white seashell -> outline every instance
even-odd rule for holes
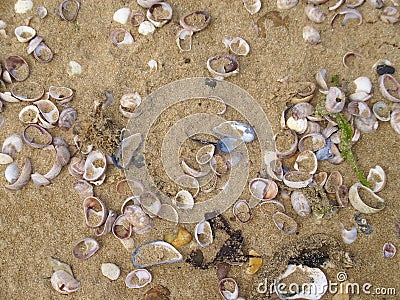
[[[179,22],[182,27],[187,30],[195,32],[199,32],[200,31],[207,27],[211,19],[210,15],[205,11],[196,11],[185,15],[181,17]],[[190,22],[191,17],[198,21],[196,22]]]
[[[29,106],[26,106],[22,109],[21,110],[19,114],[19,120],[25,124],[33,123],[37,123],[39,118],[39,110],[36,106],[32,105],[27,105]]]
[[[400,102],[400,83],[390,74],[384,74],[380,76],[379,75],[378,82],[379,90],[384,98],[393,102]],[[397,97],[393,95],[394,93],[389,93],[389,92],[385,85],[385,79],[387,79],[393,83],[395,89],[393,90],[397,93]]]
[[[261,0],[243,0],[243,3],[246,10],[252,15],[258,12],[261,8],[262,4],[261,5]]]
[[[386,121],[384,122],[390,121],[391,113],[391,112],[388,106],[385,102],[381,101],[377,101],[379,102],[374,103],[372,110],[376,118],[381,121]]]
[[[20,102],[20,100],[16,98],[13,96],[12,96],[11,92],[7,92],[1,93],[0,91],[0,99],[7,102],[13,103]],[[9,73],[6,71],[5,71],[5,72]]]
[[[343,183],[343,177],[339,171],[333,171],[328,177],[324,186],[326,192],[331,194],[335,194]]]
[[[371,115],[371,111],[368,105],[363,101],[351,101],[347,106],[347,112],[354,116],[364,118],[369,118]]]
[[[151,72],[152,71],[157,71],[158,68],[158,64],[156,60],[152,59],[148,61],[147,65],[149,66]]]
[[[307,124],[308,120],[305,118],[300,118],[296,120],[293,116],[292,116],[288,118],[286,122],[286,125],[288,128],[293,130],[299,134],[301,134],[305,132],[307,128]]]
[[[327,16],[325,12],[324,12],[320,9],[319,8],[312,5],[307,5],[305,9],[305,12],[307,16],[309,19],[310,20],[315,23],[321,23],[325,21]]]
[[[308,186],[308,184],[312,182],[312,175],[304,172],[296,171],[289,171],[284,175],[283,179],[283,183],[287,186],[291,188],[303,188]]]
[[[5,177],[8,183],[12,184],[18,179],[19,175],[19,169],[17,163],[18,162],[12,162],[10,165],[9,164],[5,170]]]
[[[116,11],[115,12],[113,16],[113,20],[117,22],[122,24],[126,24],[127,23],[132,12],[132,11],[130,8],[126,7],[122,8],[121,8]]]
[[[191,30],[183,29],[178,32],[176,40],[177,45],[180,51],[183,52],[191,51],[192,47],[192,41],[193,31]]]
[[[397,8],[393,6],[388,6],[384,8],[382,13],[380,17],[382,21],[386,23],[393,24],[399,22],[400,18],[400,15]]]
[[[293,191],[291,194],[291,203],[293,208],[299,216],[304,217],[305,217],[309,216],[311,212],[311,208],[309,204],[307,199],[302,192],[298,191]]]
[[[153,34],[155,31],[155,26],[149,21],[144,21],[139,25],[138,32],[143,35]]]
[[[249,186],[249,190],[252,196],[260,200],[270,200],[275,198],[278,192],[278,187],[276,183],[272,180],[270,179],[259,178],[255,178],[250,181]]]
[[[40,7],[39,5],[37,14],[40,19],[44,19],[47,16],[48,12],[46,8],[47,7],[41,6]]]
[[[33,182],[36,186],[47,186],[51,184],[51,183],[47,178],[42,175],[38,173],[34,173],[30,175]]]
[[[25,43],[31,40],[36,34],[36,30],[29,26],[20,26],[16,27],[14,32],[19,42],[24,43]]]
[[[353,225],[351,229],[352,230],[346,230],[345,226],[342,224],[341,223],[342,229],[342,233],[341,233],[343,240],[345,244],[350,244],[354,242],[357,238],[357,227]]]
[[[0,153],[0,165],[12,164],[11,163],[13,162],[13,158],[9,155],[8,154]]]
[[[13,183],[9,185],[5,185],[6,188],[12,190],[19,190],[23,187],[29,182],[32,169],[32,166],[30,161],[29,158],[25,158],[25,163],[20,173],[20,175],[17,180]]]
[[[384,244],[383,249],[383,254],[384,258],[393,258],[395,255],[397,251],[395,246],[390,242],[388,242]]]
[[[311,268],[307,266],[297,265],[288,265],[286,271],[277,278],[274,285],[275,291],[280,299],[305,299],[316,300],[321,299],[327,290],[328,282],[326,277],[324,273],[318,268]],[[285,284],[286,288],[282,288],[281,281],[286,278],[289,278],[290,275],[291,281],[290,286]],[[294,286],[301,287],[303,289],[296,289],[296,293],[290,288]],[[294,279],[297,282],[293,282]]]
[[[124,49],[125,47],[133,44],[134,40],[133,36],[126,30],[122,28],[115,28],[110,31],[110,39],[114,45],[121,49]]]
[[[150,272],[145,269],[136,269],[128,274],[126,278],[125,283],[128,288],[141,288],[149,284],[152,280],[152,276]]]
[[[180,190],[173,199],[172,202],[172,204],[176,206],[177,208],[185,210],[189,210],[193,208],[194,206],[194,200],[192,195],[189,191],[185,190]]]
[[[385,200],[375,194],[372,190],[365,186],[360,183],[355,183],[350,187],[349,192],[349,198],[350,202],[355,209],[362,213],[369,214],[377,213],[382,210],[385,206]],[[364,190],[365,199],[362,199],[359,194],[359,190]],[[368,204],[363,201],[368,201]]]
[[[219,79],[222,78],[231,76],[236,74],[239,73],[239,64],[237,60],[234,56],[230,55],[219,55],[212,57],[207,60],[207,68],[212,75]]]
[[[198,244],[203,248],[209,246],[213,241],[213,234],[211,226],[209,222],[207,221],[203,221],[199,223],[195,226],[194,232],[194,236]]]
[[[197,152],[196,155],[196,161],[201,165],[207,164],[212,158],[215,152],[215,146],[211,144],[201,147]]]
[[[345,105],[345,96],[344,92],[340,89],[336,87],[330,87],[327,94],[326,98],[325,107],[328,112],[337,113],[342,111]]]
[[[29,54],[31,54],[39,45],[43,40],[43,37],[39,36],[34,37],[32,40],[31,39],[28,45],[27,52]]]
[[[400,110],[396,110],[392,112],[390,120],[390,123],[392,127],[397,134],[400,134]]]
[[[149,8],[153,5],[157,3],[161,2],[161,0],[137,0],[137,2],[141,7],[145,8]]]
[[[372,84],[369,78],[367,77],[359,77],[353,81],[356,86],[356,88],[355,93],[354,93],[349,96],[349,100],[354,101],[366,101],[370,99],[373,95]]]
[[[376,168],[371,168],[367,177],[367,181],[371,184],[371,188],[374,193],[381,191],[384,187],[386,183],[386,175],[383,169],[378,165],[374,167]]]
[[[171,20],[173,11],[172,12],[172,8],[168,3],[164,2],[158,2],[160,3],[153,4],[147,11],[146,16],[149,21],[156,27],[161,27]],[[162,10],[162,12],[155,14],[153,13],[157,10]],[[157,17],[157,15],[161,15],[161,17]]]
[[[298,171],[305,172],[310,174],[314,174],[317,170],[318,164],[316,155],[312,151],[308,150],[305,150],[298,155],[294,164],[294,169]]]
[[[327,83],[326,80],[326,69],[322,69],[317,72],[315,77],[317,84],[321,87],[322,91],[327,91],[328,89]]]
[[[375,117],[374,113],[369,116],[371,117],[365,118],[355,117],[354,120],[354,124],[357,129],[364,133],[369,133],[377,129],[379,125],[379,123]]]
[[[75,292],[79,289],[80,285],[80,282],[75,279],[72,275],[63,270],[59,270],[55,272],[54,272],[51,277],[51,283],[53,288],[58,292],[62,294],[69,294]]]
[[[384,4],[383,0],[368,0],[368,4],[372,6],[374,8],[378,9],[382,8]]]
[[[143,244],[136,248],[132,256],[132,261],[135,267],[140,268],[145,268],[150,267],[155,265],[168,264],[182,261],[183,257],[181,253],[174,247],[170,244],[166,242],[158,240]],[[156,253],[158,255],[153,255]]]
[[[41,114],[45,120],[51,124],[53,124],[57,122],[59,118],[60,113],[57,107],[54,103],[49,100],[39,100],[32,103],[37,106]]]
[[[24,144],[22,138],[20,134],[16,133],[14,133],[5,139],[2,146],[2,153],[8,154],[9,155],[13,157],[14,155],[22,150]]]
[[[362,24],[363,20],[363,18],[361,14],[358,10],[350,8],[346,8],[338,12],[332,17],[330,25],[332,31],[333,29],[334,31],[334,25],[333,27],[334,22],[338,15],[345,15],[345,16],[341,24],[343,26],[345,26],[348,20],[351,19],[359,19],[358,26]],[[336,4],[334,7],[328,8],[331,10],[337,9],[336,8]],[[341,0],[338,3],[340,7],[340,3]]]
[[[226,277],[228,278],[223,278],[219,283],[219,291],[224,300],[238,300],[239,290],[238,286],[235,280],[232,278]]]
[[[292,8],[298,4],[298,0],[277,0],[277,8],[280,9],[288,9]]]
[[[21,14],[25,13],[32,9],[33,7],[33,1],[29,0],[19,0],[15,3],[14,8],[16,13]]]
[[[82,71],[82,67],[78,62],[74,61],[70,61],[68,65],[70,67],[67,70],[68,75],[71,76],[77,75],[81,75]]]
[[[91,151],[86,159],[84,169],[85,170],[83,176],[84,179],[90,181],[94,181],[100,178],[104,173],[106,169],[106,157],[101,152],[97,151]]]
[[[202,172],[194,169],[188,166],[186,162],[183,159],[181,163],[182,169],[186,174],[187,174],[195,178],[203,177],[210,173],[210,169],[207,170]]]
[[[101,268],[102,274],[106,277],[113,281],[118,279],[120,275],[120,270],[118,266],[112,263],[102,263]]]
[[[239,37],[236,37],[231,39],[229,38],[223,38],[222,42],[223,42],[226,47],[230,49],[230,51],[237,55],[242,56],[247,56],[250,51],[250,47],[249,45],[243,38]]]

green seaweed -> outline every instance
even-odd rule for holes
[[[331,81],[336,87],[340,87],[341,86],[340,79],[339,75],[337,74],[335,75],[333,75],[331,79]]]

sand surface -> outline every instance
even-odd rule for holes
[[[11,55],[21,55],[31,67],[30,81],[34,81],[47,88],[52,85],[71,87],[76,93],[70,105],[78,111],[78,122],[85,124],[93,111],[95,101],[105,101],[104,91],[112,92],[116,100],[104,113],[121,129],[128,123],[118,112],[118,101],[123,94],[138,91],[143,98],[168,83],[185,78],[210,76],[206,66],[207,58],[228,51],[220,40],[228,36],[239,36],[247,40],[252,50],[247,57],[239,57],[240,71],[238,75],[227,79],[248,92],[263,109],[275,132],[279,129],[279,118],[291,96],[288,86],[276,80],[287,77],[290,83],[313,81],[316,71],[326,68],[329,78],[338,73],[341,79],[351,81],[360,76],[368,76],[374,84],[375,95],[369,103],[382,100],[377,84],[378,76],[372,66],[379,59],[387,58],[395,68],[400,68],[400,35],[399,24],[386,24],[380,20],[381,11],[366,3],[358,8],[364,17],[363,24],[357,27],[357,20],[351,20],[343,28],[337,21],[332,32],[328,23],[335,13],[326,9],[334,4],[333,0],[321,6],[328,16],[324,23],[312,25],[321,32],[321,42],[317,45],[307,45],[302,38],[302,27],[313,24],[305,17],[303,0],[294,8],[278,12],[286,20],[282,26],[275,26],[272,20],[259,21],[260,17],[277,9],[274,1],[262,1],[261,11],[251,16],[239,0],[169,1],[174,12],[171,22],[156,31],[153,35],[143,36],[130,24],[121,25],[112,20],[114,12],[121,7],[130,7],[133,11],[146,12],[134,1],[82,1],[77,21],[72,23],[62,20],[57,13],[60,1],[34,0],[34,8],[26,14],[15,14],[13,0],[0,0],[0,19],[5,21],[8,38],[0,37],[0,61],[4,70],[4,60]],[[82,283],[79,291],[70,295],[69,299],[142,299],[147,290],[159,283],[170,290],[170,299],[220,299],[215,266],[207,270],[196,269],[184,262],[150,268],[153,278],[152,284],[141,289],[128,289],[125,285],[125,276],[134,269],[130,252],[111,234],[98,238],[100,250],[88,260],[78,260],[72,254],[72,246],[81,238],[94,236],[93,231],[85,226],[81,198],[73,189],[74,179],[65,167],[48,187],[37,187],[31,182],[19,191],[7,191],[4,175],[0,175],[0,299],[66,299],[52,289],[49,279],[52,273],[49,258],[54,257],[70,265],[76,278]],[[360,234],[355,243],[343,247],[355,257],[355,267],[344,269],[338,267],[324,270],[329,280],[337,282],[336,275],[340,270],[347,273],[349,282],[370,283],[374,287],[395,288],[398,296],[352,295],[350,299],[397,299],[400,292],[398,253],[393,259],[383,259],[382,246],[388,240],[398,247],[400,243],[394,226],[399,219],[400,166],[399,161],[400,139],[388,123],[380,122],[378,130],[365,135],[353,146],[358,165],[365,175],[371,167],[378,164],[386,171],[388,185],[378,194],[386,200],[386,208],[377,214],[366,216],[374,231],[369,235]],[[296,216],[289,202],[285,201],[286,212],[299,223],[299,235],[285,236],[275,227],[271,218],[274,208],[266,206],[254,208],[252,221],[245,224],[235,221],[230,209],[224,215],[233,228],[242,230],[246,254],[251,248],[264,257],[264,263],[269,262],[278,249],[312,234],[323,233],[333,236],[342,243],[340,221],[349,228],[354,224],[355,209],[351,207],[343,208],[329,220],[316,221],[313,217],[303,218]],[[208,28],[194,35],[192,52],[180,53],[175,42],[180,16],[196,10],[205,10],[212,16]],[[30,24],[54,52],[54,59],[49,63],[40,63],[26,53],[27,45],[18,42],[13,33],[15,27],[25,24],[25,18],[33,16]],[[124,199],[115,192],[115,184],[125,177],[123,170],[109,166],[105,183],[95,189],[95,193],[108,207],[118,211]],[[0,131],[0,142],[14,132],[22,132],[23,126],[17,115],[26,103],[6,103],[0,116],[4,116],[4,124]],[[232,266],[229,276],[237,280],[241,295],[249,300],[262,275],[246,275],[244,266]],[[24,157],[30,157],[35,171],[45,173],[55,158],[41,150],[26,146],[16,157],[20,166]],[[135,245],[161,238],[175,228],[172,223],[155,218],[153,228],[147,235],[134,235]],[[111,43],[108,32],[114,27],[121,27],[131,32],[136,41],[128,50],[121,50]],[[344,176],[344,184],[350,186],[358,180],[347,162],[337,166],[322,161],[318,169],[326,171],[339,170]],[[100,267],[103,262],[113,262],[121,268],[121,277],[113,282],[103,276]],[[164,115],[159,124],[174,123],[191,109],[181,106]],[[227,237],[218,231],[214,243],[203,251],[206,258],[212,259]],[[81,76],[68,76],[67,69],[70,60],[78,62],[83,68]],[[348,51],[360,52],[362,59],[349,59],[350,68],[344,68],[341,57]],[[62,136],[68,143],[73,144],[73,133],[50,129],[53,136]],[[179,249],[185,257],[200,246],[193,242]],[[151,172],[158,179],[166,177],[154,156],[155,164]],[[42,20],[36,17],[36,8],[42,5],[48,9],[48,16]],[[153,134],[151,144],[161,147],[163,134]],[[147,62],[152,59],[158,61],[158,71],[150,70]],[[257,168],[252,168],[250,176],[257,177]],[[2,92],[10,90],[11,84],[0,88]],[[193,232],[194,224],[187,224],[186,228]],[[6,166],[0,164],[0,174],[4,173]],[[257,30],[256,23],[260,23],[263,35]],[[328,294],[322,299],[331,299],[333,295]],[[392,5],[392,1],[385,1],[385,6]],[[246,190],[243,197],[249,197]],[[227,118],[236,116],[232,113]]]

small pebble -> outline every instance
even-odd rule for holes
[[[394,74],[395,72],[395,68],[389,65],[388,65],[382,64],[384,65],[378,65],[376,69],[377,73],[377,74],[381,75],[386,74]]]
[[[119,278],[120,274],[120,270],[118,266],[112,263],[103,263],[101,266],[101,270],[103,275],[111,280],[116,280]]]
[[[15,4],[14,8],[16,13],[21,14],[25,13],[32,9],[33,7],[33,1],[29,0],[18,0]]]
[[[76,75],[80,75],[82,72],[82,68],[80,64],[75,61],[70,61],[69,63],[69,67],[67,71],[68,75],[71,76]]]

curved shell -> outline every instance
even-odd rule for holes
[[[84,238],[76,243],[73,249],[73,254],[76,258],[80,259],[85,260],[89,258],[95,254],[99,249],[99,245],[97,241],[92,238]]]
[[[39,100],[33,103],[33,104],[37,106],[41,114],[45,120],[51,124],[53,124],[57,122],[59,118],[59,111],[55,104],[49,100]]]
[[[383,10],[381,15],[380,17],[382,21],[386,23],[393,24],[399,22],[400,18],[400,14],[397,8],[393,6],[386,6]],[[383,5],[383,0],[382,3]]]
[[[358,233],[357,231],[357,227],[353,225],[351,229],[352,230],[346,230],[345,226],[342,224],[341,223],[342,229],[342,234],[341,232],[342,238],[345,244],[350,244],[354,242],[357,238]]]
[[[233,213],[237,220],[243,223],[244,223],[248,222],[251,218],[252,216],[252,212],[248,202],[245,200],[239,200],[234,204],[233,209]]]
[[[207,221],[203,221],[199,223],[195,226],[194,232],[194,236],[197,243],[203,248],[209,246],[213,241],[213,234],[211,226],[209,222]]]
[[[391,126],[397,134],[400,134],[400,110],[394,110],[391,115],[390,122]]]
[[[121,24],[126,24],[128,21],[132,12],[132,10],[131,9],[127,7],[123,7],[114,12],[113,19],[115,21]]]
[[[309,19],[310,20],[315,23],[321,23],[325,21],[327,16],[328,15],[319,8],[312,5],[307,5],[305,9],[305,12],[307,16]]]
[[[385,200],[375,194],[372,190],[365,186],[360,183],[355,183],[350,187],[349,192],[349,198],[350,202],[355,209],[362,213],[369,214],[377,213],[382,210],[385,206]],[[361,189],[364,192],[362,197],[359,193]]]
[[[325,147],[326,145],[326,140],[322,134],[311,133],[311,134],[304,135],[300,140],[298,144],[298,148],[300,152],[307,150],[311,150],[309,151],[315,152]]]
[[[226,277],[228,278],[223,278],[219,283],[219,291],[224,300],[231,300],[238,299],[239,291],[238,285],[237,285],[236,281],[232,278]]]
[[[161,2],[161,0],[137,0],[137,2],[140,6],[144,8],[148,8],[152,6],[154,4]]]
[[[371,82],[369,78],[364,76],[363,77],[359,77],[353,81],[356,86],[356,89],[354,93],[349,96],[349,100],[354,101],[366,101],[370,99],[373,95],[373,87]]]
[[[247,143],[253,141],[255,137],[255,132],[253,128],[249,125],[245,123],[236,121],[225,121],[220,124],[212,129],[214,132],[224,137],[238,139],[242,141]]]
[[[46,63],[50,62],[53,58],[53,54],[52,50],[48,47],[46,43],[42,41],[43,42],[40,42],[38,46],[34,49],[33,54],[36,60],[42,63]]]
[[[243,0],[243,3],[246,10],[252,15],[258,12],[261,8],[262,4],[261,5],[261,0]]]
[[[297,171],[289,171],[284,175],[283,179],[283,183],[287,186],[291,188],[300,188],[307,187],[310,182],[311,184],[312,180],[312,175],[308,173]]]
[[[363,118],[369,118],[371,115],[371,110],[368,105],[365,102],[361,101],[352,101],[348,104],[347,109],[347,110],[351,115]]]
[[[178,47],[181,52],[184,52],[191,51],[192,47],[192,41],[193,31],[183,28],[183,29],[179,31],[176,38],[176,42]]]
[[[152,229],[153,223],[152,219],[146,214],[140,206],[134,205],[129,205],[124,208],[124,215],[125,215],[128,222],[132,225],[132,229],[135,233],[139,234],[143,234]]]
[[[172,16],[172,8],[168,3],[164,2],[158,2],[160,3],[153,4],[147,11],[146,15],[148,20],[156,27],[161,27],[171,20]],[[157,11],[162,10],[162,13]]]
[[[308,43],[312,45],[318,44],[319,43],[321,39],[319,31],[315,28],[307,25],[303,29],[303,39]]]
[[[137,112],[135,114],[135,110],[140,106],[142,99],[139,93],[135,92],[136,93],[131,93],[123,95],[120,100],[120,105],[119,109],[121,113],[124,117],[131,118],[135,117],[139,115]]]
[[[125,283],[128,288],[141,288],[149,284],[152,280],[152,276],[150,272],[145,269],[136,269],[129,273],[126,278]]]
[[[20,26],[16,27],[14,32],[19,42],[24,43],[25,43],[31,40],[36,34],[36,30],[29,26]]]
[[[80,282],[75,279],[72,275],[63,270],[58,270],[52,274],[51,279],[51,284],[54,289],[58,292],[66,295],[75,292],[79,289],[80,285]]]
[[[59,9],[60,17],[66,21],[70,22],[74,22],[76,20],[80,7],[80,2],[76,0],[65,0],[61,2]]]
[[[41,6],[40,5],[37,9],[37,15],[40,19],[44,19],[47,16],[48,12],[46,8],[47,7]]]
[[[2,153],[10,155],[12,157],[17,153],[21,151],[24,145],[23,140],[20,134],[16,133],[14,133],[6,138],[3,143],[2,148]]]
[[[39,116],[39,110],[36,106],[32,105],[27,105],[29,106],[25,106],[19,113],[19,120],[25,124],[36,123],[38,122]]]
[[[278,211],[273,214],[273,221],[277,228],[283,233],[287,235],[295,234],[297,232],[298,226],[295,220],[287,215]]]
[[[384,74],[380,76],[379,75],[378,82],[379,90],[380,92],[384,98],[393,102],[400,102],[400,83],[390,74]],[[390,93],[385,85],[385,81],[386,79],[390,81],[391,81],[394,86],[397,95],[395,96]]]
[[[309,216],[311,212],[311,208],[309,204],[307,199],[303,193],[299,191],[293,191],[291,194],[291,203],[293,208],[299,216],[304,217],[305,217]]]
[[[168,243],[160,240],[156,240],[148,243],[143,244],[136,248],[132,256],[132,260],[135,267],[140,268],[145,268],[150,267],[156,265],[173,263],[182,261],[183,257],[175,247]],[[159,255],[154,255],[155,252]]]
[[[300,153],[299,153],[294,164],[294,169],[298,171],[305,172],[310,174],[314,174],[317,170],[318,166],[317,158],[313,151],[307,150],[306,150]]]
[[[384,244],[383,249],[383,254],[384,258],[393,258],[395,256],[396,252],[396,247],[390,242],[388,242]]]
[[[243,38],[239,37],[234,37],[236,38],[225,38],[222,40],[226,47],[230,49],[230,51],[237,55],[242,56],[247,56],[250,51],[250,47],[249,45]]]
[[[343,178],[340,172],[336,171],[333,171],[328,177],[324,186],[327,193],[331,193],[334,194],[338,191],[339,187],[340,186],[341,186],[343,182]]]
[[[298,0],[277,0],[277,8],[280,9],[289,9],[294,7],[298,4]]]
[[[337,113],[342,111],[345,105],[345,96],[344,92],[340,89],[336,87],[330,87],[328,91],[328,93],[326,97],[325,107],[327,111],[333,113]]]
[[[98,198],[93,196],[88,196],[90,197],[85,198],[83,204],[85,219],[86,225],[91,228],[94,228],[99,227],[104,224],[108,215],[108,210],[102,201]],[[95,215],[94,219],[93,215]]]
[[[8,183],[12,184],[18,179],[19,175],[19,171],[17,162],[11,162],[13,163],[9,164],[5,170],[5,177]]]
[[[32,40],[31,39],[28,45],[27,52],[29,54],[31,54],[39,45],[43,40],[43,37],[39,36],[34,37]]]
[[[381,101],[379,101],[373,104],[372,110],[376,118],[381,121],[386,121],[384,122],[390,121],[391,113],[391,112],[388,106],[385,102]]]
[[[201,147],[197,152],[196,155],[196,161],[201,165],[207,164],[212,158],[215,152],[215,146],[211,144]]]
[[[29,158],[25,158],[25,162],[24,166],[23,166],[19,176],[18,179],[11,184],[7,185],[4,187],[10,190],[19,190],[25,186],[29,182],[31,174],[32,168],[31,162],[30,162]]]
[[[296,132],[292,130],[284,130],[277,133],[274,137],[277,157],[280,158],[288,158],[292,156],[296,153],[298,145],[298,137]]]
[[[307,128],[307,122],[308,122],[307,118],[300,118],[296,119],[292,116],[291,116],[287,119],[286,124],[286,125],[289,129],[293,130],[299,134],[301,134],[305,132]]]
[[[370,183],[372,191],[376,193],[377,192],[381,191],[385,186],[386,182],[386,175],[384,171],[381,166],[378,165],[374,167],[376,168],[371,168],[367,177],[367,181]]]
[[[193,208],[194,206],[194,201],[193,196],[189,191],[185,190],[180,190],[173,199],[172,202],[172,204],[176,206],[178,208],[184,210],[189,210]]]
[[[68,131],[73,125],[75,123],[77,116],[77,112],[74,108],[70,107],[65,109],[60,113],[58,123],[59,128],[64,131]]]
[[[181,17],[180,20],[180,25],[185,29],[189,31],[196,32],[200,31],[207,27],[210,22],[211,18],[209,14],[205,11],[197,11],[190,13]],[[190,22],[190,19],[193,19],[193,22]]]
[[[354,117],[354,124],[356,128],[362,132],[367,133],[369,133],[377,129],[379,125],[379,124],[374,114],[372,114],[367,118]]]
[[[212,75],[219,77],[228,77],[234,75],[236,75],[239,71],[239,64],[237,60],[234,56],[230,55],[225,55],[221,54],[210,58],[207,61],[207,68]]]
[[[273,180],[261,178],[255,178],[250,181],[249,186],[249,190],[252,196],[260,200],[270,200],[275,198],[278,192],[278,186]]]
[[[115,45],[119,48],[122,49],[128,45],[129,45],[133,44],[134,40],[133,36],[126,30],[122,28],[115,28],[110,31],[110,36],[109,34],[110,39],[114,45]],[[140,24],[141,27],[143,23],[147,22],[149,21],[146,21]],[[140,26],[139,28],[139,33],[140,31]]]
[[[112,228],[111,228],[113,235],[117,238],[121,240],[125,240],[129,238],[131,236],[132,230],[132,226],[127,220],[126,216],[123,214],[119,216],[113,221]]]
[[[70,101],[74,95],[74,94],[73,90],[67,87],[57,86],[50,86],[49,89],[49,95],[52,99],[56,100],[57,103],[62,104],[63,104]]]
[[[37,100],[41,98],[44,94],[44,88],[40,85],[34,82],[26,82],[22,83],[14,83],[11,89],[11,94],[16,98],[22,101],[28,101],[28,102]]]
[[[94,181],[100,178],[104,173],[106,169],[106,157],[101,152],[97,151],[91,151],[86,159],[84,169],[83,179],[90,181]]]

